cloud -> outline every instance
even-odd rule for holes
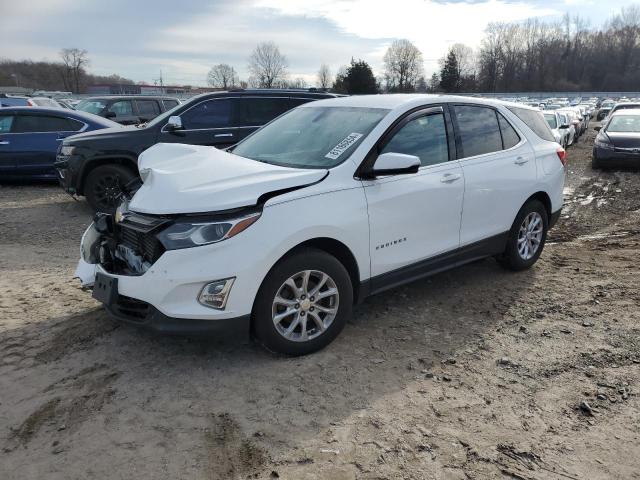
[[[574,11],[576,0],[403,0],[397,3],[386,0],[185,0],[156,0],[152,3],[127,0],[113,0],[97,2],[79,2],[75,0],[4,0],[0,17],[0,56],[16,59],[24,58],[57,60],[60,49],[67,47],[85,48],[89,51],[91,72],[102,74],[116,73],[138,80],[151,81],[159,76],[161,68],[166,82],[204,85],[207,70],[216,63],[231,63],[245,78],[248,56],[260,41],[275,41],[288,59],[291,76],[302,76],[311,84],[321,63],[329,63],[334,73],[353,57],[367,60],[378,74],[382,72],[382,58],[389,44],[396,38],[408,38],[423,51],[427,75],[437,69],[437,61],[453,43],[465,43],[473,47],[479,46],[488,23],[519,21],[536,16],[558,19],[565,11]],[[581,8],[588,0],[580,0],[580,13],[598,23],[615,8],[625,4],[628,0],[609,0]]]

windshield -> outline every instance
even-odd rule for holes
[[[624,115],[612,117],[606,129],[607,132],[632,133],[640,133],[640,116]]]
[[[105,108],[106,104],[103,100],[83,100],[76,105],[76,110],[79,110],[94,114],[98,114]]]
[[[556,116],[554,115],[545,114],[544,116],[550,128],[553,129],[557,128],[557,125]]]
[[[346,107],[301,107],[291,111],[268,124],[240,143],[233,150],[234,154],[270,164],[298,168],[331,168],[341,163],[348,158],[358,144],[363,140],[389,111],[385,109]]]

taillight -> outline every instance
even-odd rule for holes
[[[27,101],[27,105],[30,106],[35,106],[35,104],[32,100],[28,99]]]
[[[567,157],[565,149],[564,149],[561,147],[559,147],[556,152],[560,161],[564,167],[565,166],[567,165]]]

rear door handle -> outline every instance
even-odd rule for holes
[[[233,133],[223,133],[221,134],[215,134],[214,137],[217,138],[229,137],[233,137]]]
[[[461,174],[457,174],[447,173],[442,176],[440,181],[443,183],[451,183],[460,179],[462,176]]]
[[[11,143],[8,141],[0,141],[0,145],[8,145]]]
[[[529,160],[522,157],[517,157],[515,161],[513,162],[517,165],[522,165],[526,164]]]

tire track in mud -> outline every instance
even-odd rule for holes
[[[56,430],[58,437],[72,433],[84,422],[94,417],[111,399],[116,392],[112,385],[121,376],[119,372],[103,364],[95,364],[74,374],[63,378],[45,388],[41,396],[50,398],[44,401],[27,416],[18,426],[11,428],[7,443],[3,450],[8,453],[19,446],[26,447],[41,433],[51,434]],[[62,445],[57,445],[61,442],[56,440],[54,447],[55,453],[59,453],[65,449]]]

